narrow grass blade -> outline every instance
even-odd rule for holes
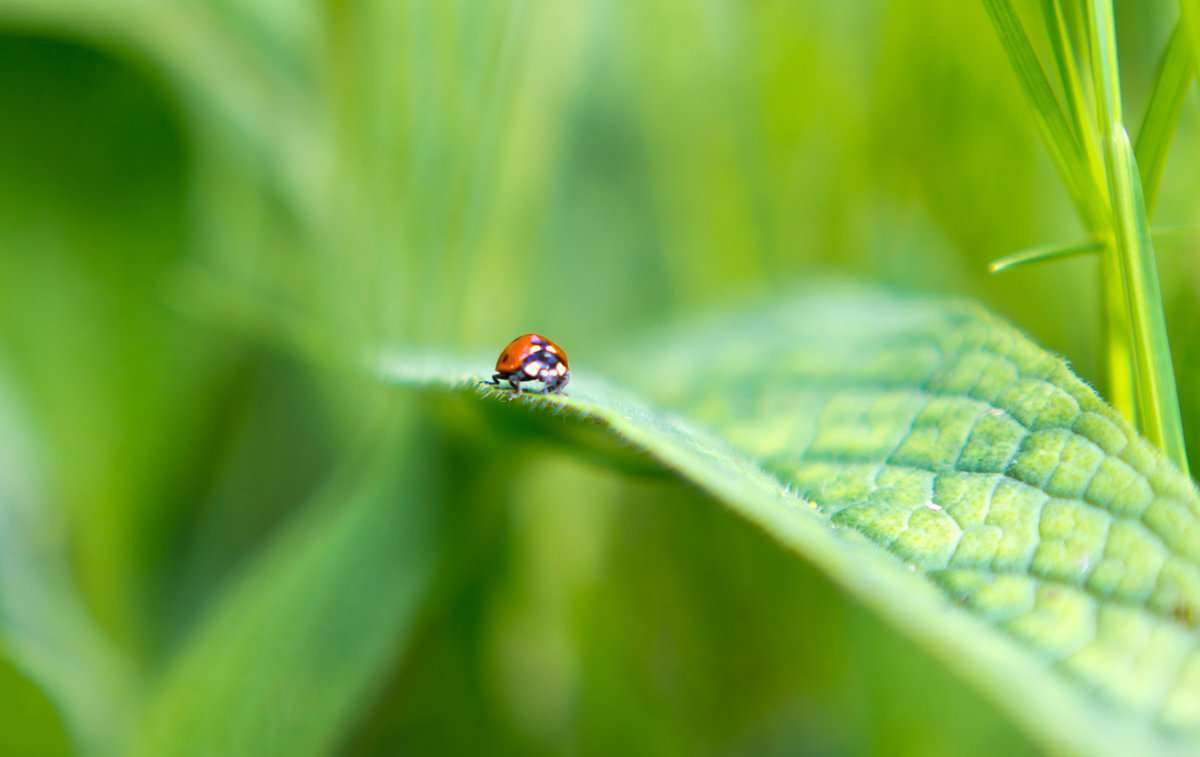
[[[1114,249],[1126,295],[1137,386],[1139,418],[1145,434],[1183,469],[1187,469],[1182,426],[1165,322],[1162,298],[1135,158],[1122,120],[1120,83],[1117,59],[1115,22],[1112,4],[1104,0],[1089,0],[1089,24],[1092,41],[1093,76],[1096,82],[1110,196],[1113,205]]]
[[[1091,231],[1102,227],[1106,213],[1104,209],[1103,191],[1091,178],[1082,147],[1076,138],[1015,11],[1009,0],[984,0],[985,7],[1021,85],[1032,106],[1037,127],[1044,143],[1086,227]]]
[[[1136,139],[1135,155],[1140,172],[1147,217],[1152,219],[1166,160],[1187,93],[1196,74],[1191,50],[1182,20],[1173,31],[1157,65],[1152,93]]]
[[[1096,240],[1067,245],[1057,244],[1040,246],[1020,251],[998,259],[989,264],[989,271],[995,273],[1031,263],[1068,258],[1104,250],[1104,243]]]
[[[1084,91],[1085,81],[1077,63],[1075,49],[1061,0],[1044,0],[1041,4],[1051,45],[1073,128],[1089,170],[1091,183],[1100,190],[1102,200],[1107,203],[1103,154],[1099,146],[1099,134],[1094,118],[1094,112]]]
[[[989,272],[997,273],[1027,264],[1052,261],[1103,251],[1105,247],[1104,242],[1099,240],[1087,240],[1068,244],[1057,243],[1025,249],[997,259],[989,263]],[[1151,238],[1156,247],[1178,247],[1189,248],[1200,247],[1200,226],[1192,224],[1177,224],[1156,227],[1151,229]]]

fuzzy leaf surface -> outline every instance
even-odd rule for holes
[[[576,364],[567,396],[526,395],[517,402],[599,421],[798,552],[985,692],[1046,746],[1088,754],[1185,753],[1200,747],[1200,501],[1192,481],[1140,436],[1060,359],[969,301],[899,296],[882,290],[840,284],[817,287],[775,307],[717,316],[622,349],[610,364],[640,386],[623,390]],[[510,393],[480,384],[492,361],[390,351],[376,363],[381,378],[401,384],[445,385],[479,393],[484,408],[496,408]]]

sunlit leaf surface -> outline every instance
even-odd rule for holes
[[[637,398],[576,365],[567,397],[530,395],[518,401],[556,411],[565,409],[598,419],[791,546],[985,689],[1046,742],[1095,753],[1196,748],[1200,734],[1200,667],[1196,627],[1200,614],[1200,505],[1194,485],[1056,358],[972,303],[898,296],[850,286],[816,287],[784,304],[667,332],[646,346],[623,350],[610,365],[644,394]],[[512,398],[478,383],[491,361],[391,353],[378,369],[385,379],[404,384],[445,384],[479,391],[488,403]]]

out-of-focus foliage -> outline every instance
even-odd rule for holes
[[[582,366],[617,348],[629,333],[733,296],[764,295],[829,266],[901,286],[977,296],[1071,360],[1084,378],[1099,379],[1095,261],[1084,258],[989,278],[985,262],[1017,249],[1081,236],[981,6],[953,1],[704,2],[657,0],[504,3],[432,0],[339,3],[2,0],[0,10],[0,339],[3,544],[0,602],[5,700],[15,702],[0,748],[111,753],[193,738],[262,734],[247,750],[638,752],[1008,754],[1030,748],[986,703],[767,539],[686,487],[525,443],[519,417],[486,427],[459,406],[369,385],[345,360],[367,342],[497,349],[519,332],[547,332]],[[1184,249],[1161,254],[1189,446],[1200,449],[1200,410],[1187,390],[1198,382],[1197,259]],[[1128,112],[1141,113],[1156,57],[1175,21],[1175,5],[1124,2],[1117,8]],[[1155,223],[1194,221],[1198,123],[1192,94],[1163,177]],[[215,730],[172,717],[193,693]]]

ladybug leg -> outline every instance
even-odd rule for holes
[[[502,378],[502,374],[497,373],[488,381],[484,381],[484,383],[495,386],[499,386],[500,384],[499,379]]]
[[[548,394],[562,394],[562,388],[566,385],[568,374],[559,375],[552,372],[546,372],[550,374],[543,379],[544,385],[543,393]]]
[[[522,393],[519,379],[511,376],[508,380],[514,392],[518,395]]]

